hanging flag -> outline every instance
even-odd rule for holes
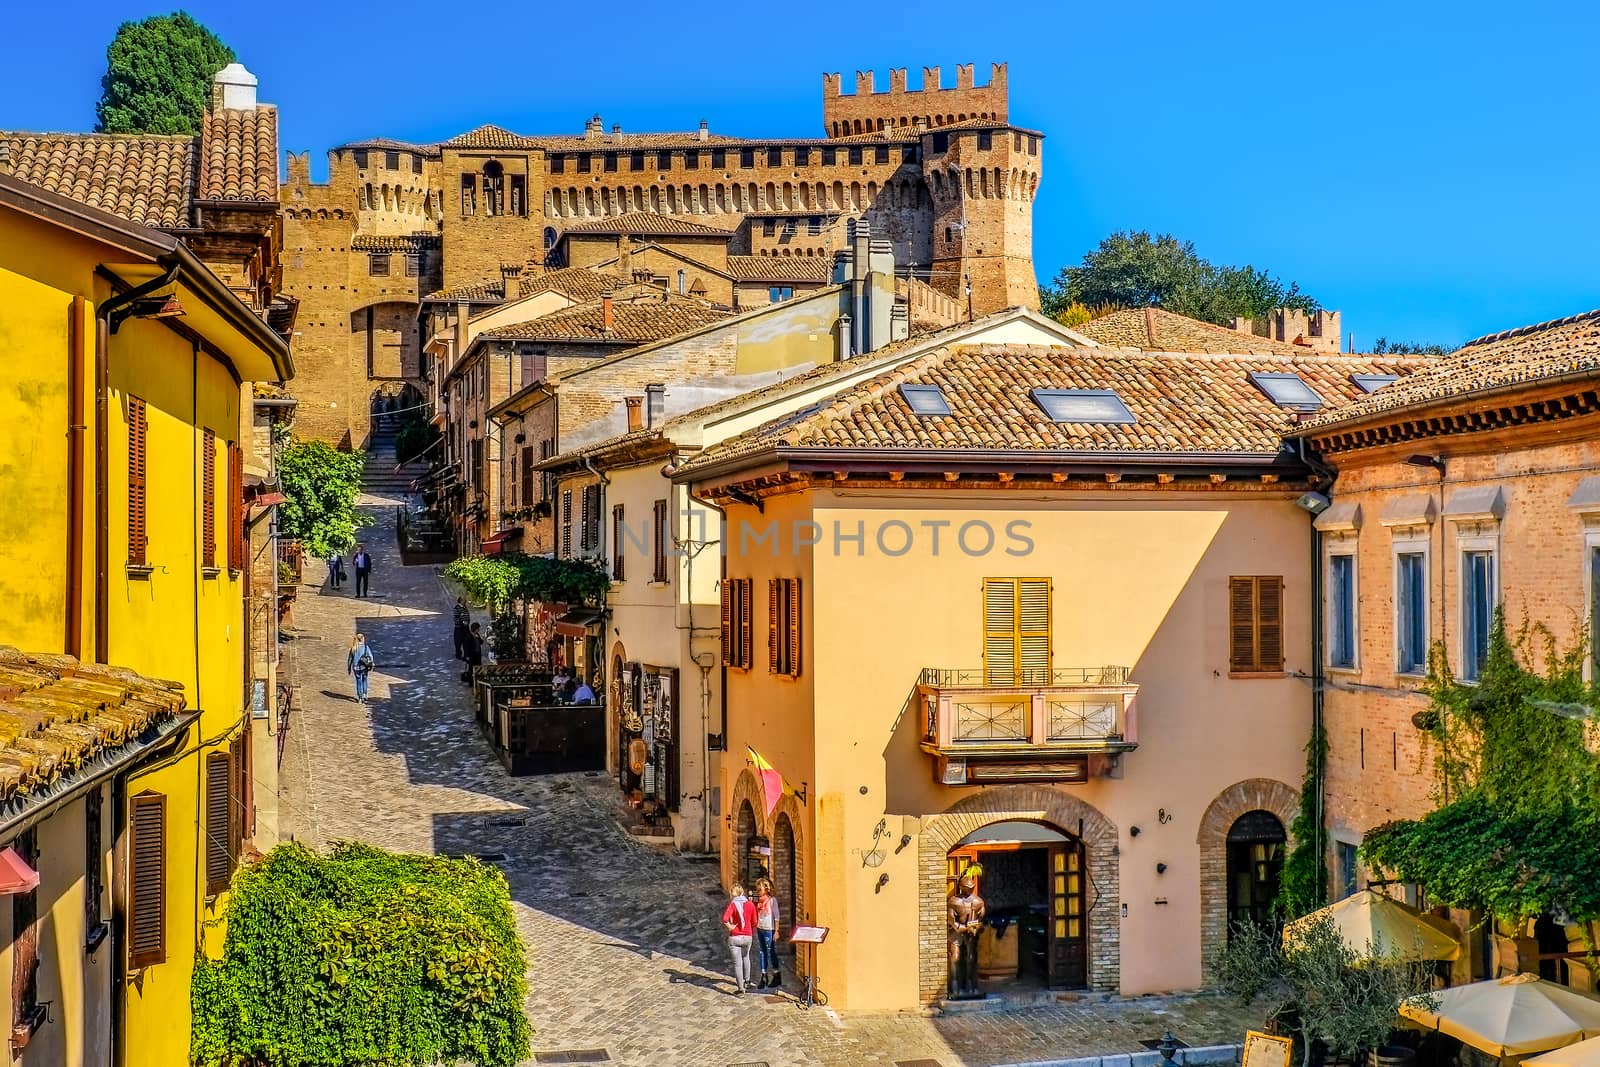
[[[787,789],[781,774],[774,768],[772,764],[747,744],[747,752],[761,782],[766,816],[770,818]]]

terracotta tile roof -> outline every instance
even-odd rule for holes
[[[1273,341],[1157,308],[1135,308],[1115,311],[1074,328],[1100,344],[1116,347],[1128,347],[1154,351],[1233,354],[1254,353],[1296,355],[1310,351],[1307,347]]]
[[[206,112],[200,135],[198,200],[229,200],[278,201],[278,173],[277,150],[278,118],[276,107],[259,104],[254,110],[217,109]]]
[[[563,233],[704,236],[731,239],[731,231],[651,212],[637,211],[566,226]]]
[[[1250,380],[1250,372],[1295,372],[1329,404],[1348,403],[1365,394],[1349,380],[1352,373],[1396,373],[1397,362],[1383,357],[1299,352],[1294,356],[1142,352],[1129,349],[987,344],[943,347],[799,413],[777,419],[709,449],[683,466],[684,472],[782,447],[807,449],[1000,450],[1021,452],[1275,455],[1294,415],[1276,405]],[[1030,396],[1033,388],[1115,390],[1135,418],[1130,424],[1055,423]],[[898,388],[902,384],[938,385],[952,412],[948,417],[914,415]]]
[[[420,233],[405,235],[357,235],[351,238],[350,248],[355,251],[380,252],[418,252],[441,247],[441,238],[439,234]]]
[[[69,782],[74,773],[126,747],[148,741],[149,731],[173,720],[186,704],[180,684],[147,679],[125,669],[85,663],[64,655],[29,655],[9,646],[0,646],[0,813],[11,814],[18,805]]]
[[[441,149],[478,148],[534,148],[541,147],[540,142],[514,133],[494,124],[486,124],[447,140],[440,145]]]
[[[696,300],[669,295],[652,286],[629,286],[613,297],[613,322],[611,331],[604,330],[602,303],[597,300],[561,310],[531,321],[488,331],[483,335],[506,339],[635,344],[654,342],[708,325],[732,314]]]
[[[1520,384],[1535,385],[1541,381],[1571,374],[1586,374],[1600,379],[1600,309],[1477,338],[1447,356],[1426,358],[1415,372],[1357,402],[1311,420],[1306,428],[1318,430],[1405,408],[1415,408]]]
[[[565,152],[646,150],[675,148],[686,149],[750,145],[745,139],[724,135],[708,133],[703,140],[698,131],[668,132],[608,133],[592,138],[581,135],[542,135],[532,138],[548,150]]]
[[[440,143],[423,144],[379,137],[349,142],[338,146],[334,150],[394,150],[435,157],[439,155]]]
[[[578,302],[597,300],[606,289],[617,290],[630,283],[619,275],[578,267],[570,267],[536,273],[523,273],[519,283],[519,298],[551,290],[559,291]],[[501,302],[504,297],[503,276],[449,287],[426,295],[423,300],[447,302]]]
[[[826,283],[832,276],[832,259],[826,256],[787,256],[731,255],[727,257],[729,274],[737,280],[770,281],[788,281]]]
[[[0,133],[0,152],[7,156],[11,173],[21,180],[138,223],[161,227],[186,226],[196,183],[196,139],[190,136],[126,135],[51,133]]]

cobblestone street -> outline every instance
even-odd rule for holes
[[[301,703],[288,733],[282,806],[285,832],[311,844],[355,838],[393,849],[478,856],[506,872],[528,956],[534,1051],[605,1050],[608,1063],[648,1067],[867,1065],[929,1059],[941,1067],[978,1067],[1142,1049],[1140,1040],[1159,1037],[1166,1026],[1191,1046],[1240,1041],[1251,1017],[1230,1000],[1206,996],[1075,1002],[1022,1011],[931,1017],[801,1011],[789,998],[732,997],[717,917],[722,903],[714,862],[635,842],[614,821],[614,788],[603,774],[511,778],[476,729],[452,649],[449,598],[434,568],[400,566],[390,506],[369,497],[377,523],[365,532],[375,563],[370,599],[327,589],[320,563],[309,560],[293,618]],[[356,630],[365,633],[378,659],[368,706],[356,704],[344,657]]]

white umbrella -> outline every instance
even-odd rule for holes
[[[1399,1008],[1401,1016],[1449,1035],[1495,1056],[1515,1056],[1550,1051],[1586,1038],[1600,1036],[1600,1001],[1527,973],[1449,988],[1429,995],[1435,1006],[1431,1009],[1417,999],[1406,1000]]]

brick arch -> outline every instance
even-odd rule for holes
[[[1236,820],[1249,811],[1264,810],[1276,816],[1288,832],[1299,806],[1299,792],[1287,784],[1272,779],[1255,778],[1240,781],[1220,792],[1207,808],[1200,821],[1196,839],[1199,847],[1200,871],[1201,940],[1203,983],[1211,984],[1214,970],[1228,936],[1227,907],[1227,834]]]
[[[988,789],[963,798],[941,814],[924,817],[919,844],[919,991],[922,1001],[936,1000],[945,989],[948,964],[946,941],[946,861],[949,850],[967,834],[991,823],[1012,818],[1047,822],[1083,841],[1088,878],[1088,955],[1089,983],[1092,989],[1115,992],[1120,989],[1119,917],[1120,885],[1117,826],[1100,811],[1074,795],[1043,785],[1014,785]]]
[[[738,833],[739,813],[743,802],[748,801],[755,816],[755,834],[771,837],[765,819],[761,785],[750,767],[745,766],[736,780],[727,812],[730,820],[730,833],[726,836],[730,844],[723,866],[723,877],[724,887],[730,885],[734,878],[742,875],[745,862],[743,850],[747,844]]]
[[[805,873],[807,869],[804,830],[800,804],[794,796],[785,794],[773,814],[771,831],[768,835],[773,847],[772,879],[783,909],[782,921],[791,927],[809,915],[805,905],[806,895]],[[780,848],[780,832],[783,821],[787,822],[793,845],[792,869],[787,868],[788,858]],[[792,896],[787,895],[791,878],[794,891]]]

